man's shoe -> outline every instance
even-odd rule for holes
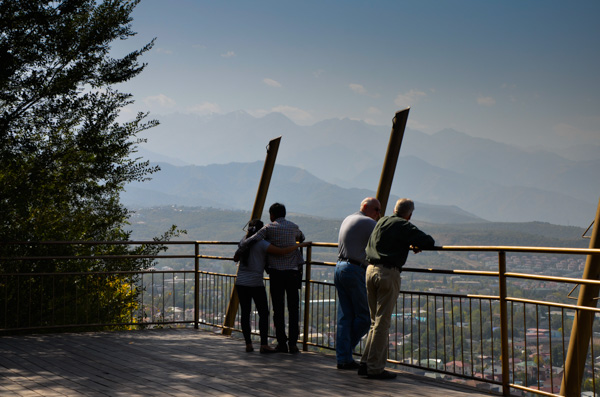
[[[367,378],[372,379],[387,380],[394,379],[398,376],[396,375],[398,374],[390,372],[384,369],[381,373],[377,374],[369,374],[368,373]]]
[[[294,354],[295,354],[299,353],[299,348],[295,345],[289,345],[289,353]]]
[[[288,353],[288,349],[286,345],[284,344],[278,344],[275,349],[277,352],[284,353]]]
[[[359,363],[359,367],[357,372],[359,376],[367,376],[368,374],[367,369],[367,365],[364,363]]]
[[[276,353],[277,351],[277,350],[267,345],[265,345],[260,347],[260,352],[261,354],[265,354]]]
[[[360,365],[355,361],[350,361],[352,362],[344,363],[338,363],[337,365],[337,369],[344,370],[356,370],[360,368]]]

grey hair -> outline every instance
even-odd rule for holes
[[[404,217],[408,217],[414,210],[414,203],[411,199],[405,198],[400,198],[396,203],[394,211],[398,216]]]

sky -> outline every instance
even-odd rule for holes
[[[155,46],[141,58],[148,65],[143,73],[118,89],[134,94],[135,103],[124,110],[124,116],[148,110],[152,117],[174,113],[223,114],[242,110],[256,117],[279,111],[299,125],[310,125],[330,118],[350,118],[390,128],[396,111],[411,107],[407,127],[431,134],[449,128],[475,136],[524,147],[556,148],[575,145],[600,145],[600,23],[600,2],[596,0],[561,1],[545,0],[516,1],[446,0],[376,1],[335,0],[267,1],[142,0],[133,13],[132,28],[138,35],[113,46],[115,56],[136,49],[156,37]]]

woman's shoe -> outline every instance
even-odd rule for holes
[[[252,343],[248,343],[247,345],[246,343],[246,352],[252,352],[254,351]]]
[[[277,352],[277,350],[267,345],[261,345],[260,349],[260,353],[262,354],[266,354],[275,353]]]

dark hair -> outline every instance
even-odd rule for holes
[[[264,223],[259,219],[254,219],[249,222],[247,231],[246,238],[248,238],[252,236],[261,229],[264,225]]]
[[[269,209],[269,214],[274,218],[272,219],[284,218],[286,215],[286,209],[284,205],[280,203],[273,203]]]
[[[248,224],[247,234],[238,245],[238,249],[234,258],[239,254],[239,261],[241,266],[248,266],[248,261],[249,257],[250,249],[257,241],[257,240],[252,241],[243,248],[239,245],[244,241],[251,237],[255,234],[264,226],[263,222],[259,219],[252,219]]]

